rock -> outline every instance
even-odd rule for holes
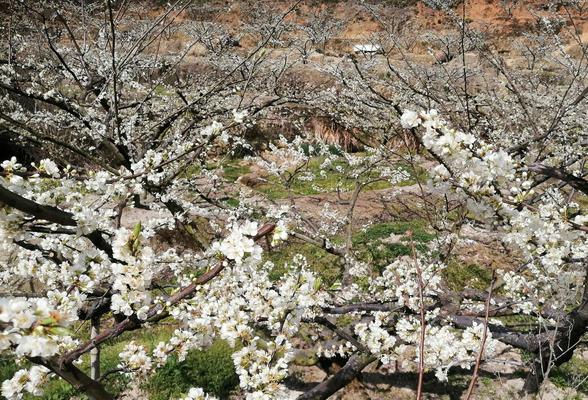
[[[256,187],[267,183],[269,181],[256,173],[251,173],[240,176],[237,180],[237,182],[243,185],[250,187]]]
[[[548,380],[543,383],[543,384],[539,393],[537,397],[542,400],[552,400],[571,399],[575,399],[586,398],[586,396],[581,396],[575,389],[571,388],[561,388],[556,386]]]
[[[494,356],[485,360],[481,367],[485,371],[498,375],[503,374],[511,374],[519,370],[523,364],[520,353],[519,351],[505,344],[498,342],[495,347],[495,351]]]
[[[405,235],[401,235],[393,234],[393,232],[390,236],[385,238],[381,239],[382,242],[388,244],[396,244],[401,243],[402,239],[406,236]]]

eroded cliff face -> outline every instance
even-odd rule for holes
[[[465,2],[442,0],[413,1],[409,0],[395,0],[362,2],[354,0],[315,0],[305,1],[298,5],[295,11],[287,16],[285,26],[280,35],[280,43],[273,43],[274,48],[287,47],[304,35],[298,28],[304,27],[314,35],[312,48],[322,54],[333,56],[342,56],[353,51],[353,45],[371,40],[377,40],[393,32],[410,43],[410,54],[428,54],[432,48],[422,36],[446,34],[459,31],[459,25],[464,19],[470,28],[480,32],[491,45],[502,51],[508,51],[513,39],[538,33],[547,27],[555,31],[566,28],[577,33],[578,38],[568,40],[567,45],[578,47],[578,42],[588,41],[588,4],[570,8],[569,1],[551,2],[544,0],[524,0],[518,1],[496,0],[469,0]],[[284,11],[294,2],[282,1],[257,1],[249,0],[221,1],[213,0],[192,8],[188,7],[176,16],[171,28],[176,24],[214,25],[225,31],[227,40],[224,44],[238,47],[245,51],[256,45],[260,32],[247,31],[246,25],[263,21],[270,14],[278,15],[280,11]],[[162,49],[172,52],[180,48],[187,39],[181,30],[171,30],[158,44],[158,51]],[[136,8],[135,14],[130,13],[128,17],[138,19],[154,19],[162,10],[157,1],[150,7]],[[200,57],[210,50],[198,43],[188,54],[192,57]],[[432,6],[441,3],[453,3],[451,7]]]
[[[458,1],[435,0],[417,1],[394,0],[363,2],[350,0],[305,1],[298,6],[296,12],[287,18],[291,22],[304,24],[323,13],[328,14],[329,18],[340,21],[343,25],[336,36],[343,39],[352,39],[392,29],[399,29],[409,27],[416,30],[445,29],[452,27],[452,18],[462,18],[464,2]],[[588,22],[588,4],[578,7],[570,7],[571,1],[552,2],[544,0],[467,0],[465,3],[466,21],[487,29],[496,35],[516,35],[536,29],[537,20],[543,17],[553,17],[554,13],[564,18],[574,17],[578,29],[584,28]],[[268,1],[238,0],[234,1],[208,1],[209,12],[203,12],[201,7],[196,11],[187,10],[179,16],[179,20],[190,21],[213,21],[226,25],[232,29],[238,30],[242,21],[255,16],[255,9],[268,7],[274,10],[287,9],[291,2],[281,0],[277,1]],[[455,3],[450,7],[434,7],[436,3]],[[156,9],[146,13],[147,17],[158,14]]]

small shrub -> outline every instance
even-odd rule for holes
[[[361,259],[373,265],[377,271],[381,272],[383,268],[392,262],[398,257],[412,254],[408,236],[400,238],[401,243],[387,243],[382,240],[394,235],[405,235],[407,231],[412,231],[416,249],[420,251],[425,250],[425,243],[431,241],[435,236],[424,229],[424,222],[416,220],[414,221],[402,221],[378,224],[372,226],[354,236],[353,243]]]
[[[290,263],[294,256],[298,254],[304,255],[309,263],[310,269],[317,273],[321,278],[325,285],[330,286],[340,279],[342,273],[339,258],[313,245],[299,242],[292,242],[285,246],[276,248],[264,253],[265,260],[270,261],[274,264],[274,268],[270,272],[269,276],[271,280],[277,280],[289,271],[287,263]]]
[[[483,290],[489,287],[492,276],[491,270],[475,264],[463,264],[455,260],[451,260],[447,263],[447,267],[443,272],[443,276],[450,289],[455,290],[461,290],[465,287],[468,287]]]
[[[573,357],[570,361],[560,366],[553,369],[548,377],[557,387],[567,388],[571,387],[584,394],[588,394],[588,380],[586,379],[588,376],[588,361],[581,359],[577,357]]]
[[[149,391],[151,400],[165,400],[179,396],[187,391],[192,387],[201,387],[206,392],[221,398],[227,398],[229,394],[239,383],[231,356],[233,350],[225,341],[217,341],[208,349],[201,351],[190,351],[185,360],[180,362],[175,357],[171,357],[168,361],[149,381],[145,387]]]
[[[241,176],[247,174],[251,172],[250,168],[248,166],[244,166],[237,164],[232,163],[224,166],[223,169],[224,178],[230,182],[234,182]]]

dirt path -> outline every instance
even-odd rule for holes
[[[383,222],[398,217],[403,208],[405,203],[412,197],[421,192],[417,184],[408,186],[376,190],[368,190],[360,193],[355,205],[353,217],[355,225],[360,226],[374,222]],[[278,204],[288,204],[292,206],[306,218],[316,222],[323,218],[323,213],[326,207],[333,211],[336,211],[343,219],[347,214],[351,204],[352,192],[336,193],[333,192],[321,194],[304,196],[297,196],[292,199],[281,199]]]

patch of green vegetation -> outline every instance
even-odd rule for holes
[[[223,166],[223,174],[225,179],[230,182],[234,182],[241,176],[247,174],[251,172],[249,166],[243,165],[236,163],[231,162]]]
[[[206,392],[222,398],[227,398],[231,390],[237,387],[239,382],[231,357],[233,350],[225,341],[216,341],[211,347],[203,351],[190,351],[184,361],[180,361],[175,357],[171,357],[168,361],[149,381],[144,387],[149,391],[151,400],[165,400],[177,397],[186,392],[192,387],[202,387]]]
[[[0,381],[5,381],[3,380],[10,379],[14,374],[14,373],[20,369],[16,364],[13,359],[7,358],[4,358],[0,359]]]
[[[250,167],[242,164],[242,160],[238,159],[232,159],[221,163],[217,162],[212,162],[206,165],[204,168],[205,169],[211,170],[219,168],[222,170],[224,178],[229,182],[234,182],[241,176],[247,174],[251,172]],[[197,164],[195,164],[186,168],[183,174],[184,177],[191,177],[199,175],[202,171],[203,167]]]
[[[201,173],[202,169],[200,165],[196,164],[192,164],[185,169],[181,177],[188,178],[196,176],[197,176]]]
[[[588,196],[580,195],[575,200],[579,205],[581,210],[588,210]]]
[[[238,385],[238,377],[235,372],[231,356],[233,350],[225,341],[217,341],[208,349],[201,351],[190,351],[185,360],[180,363],[175,357],[171,357],[166,365],[162,368],[144,384],[144,388],[148,391],[151,399],[160,400],[178,397],[193,387],[202,387],[205,391],[222,398],[228,397],[229,392]],[[133,332],[127,332],[101,348],[101,371],[104,373],[116,368],[120,361],[119,355],[131,340],[146,347],[148,352],[152,351],[159,342],[169,340],[175,327],[169,325],[157,327],[152,330],[143,332],[139,335]],[[68,400],[75,396],[85,399],[87,398],[62,379],[53,379],[46,385],[43,399],[50,400]],[[120,374],[112,374],[103,381],[108,391],[116,397],[128,387],[128,378]],[[11,378],[16,371],[22,368],[29,368],[28,364],[19,366],[11,359],[0,359],[0,377],[1,381]],[[87,373],[89,368],[89,357],[85,355],[82,359],[81,369]],[[39,397],[24,396],[28,400],[32,400]]]
[[[511,315],[496,317],[496,319],[500,320],[504,325],[516,331],[518,330],[526,332],[532,329],[537,327],[537,318],[533,316],[521,314],[519,315]],[[524,361],[531,361],[534,357],[534,353],[528,352],[523,351],[521,354]]]
[[[297,351],[294,359],[293,362],[294,365],[303,366],[312,366],[317,364],[318,360],[317,354],[315,352],[311,350],[305,350],[307,351],[302,350],[304,351]]]
[[[493,384],[493,380],[490,378],[486,376],[481,376],[480,378],[480,382],[485,386],[491,386]]]
[[[406,186],[410,186],[419,182],[426,182],[430,177],[426,169],[419,166],[413,167],[409,165],[402,165],[399,167],[403,169],[409,173],[410,177],[408,180],[398,183],[398,186],[402,187]]]
[[[492,271],[475,264],[461,264],[458,260],[452,259],[447,264],[447,268],[443,272],[444,279],[450,289],[455,290],[461,290],[466,287],[484,290],[489,287],[492,277]]]
[[[283,198],[288,197],[288,190],[286,189],[278,178],[274,176],[270,176],[268,179],[268,183],[258,186],[256,189],[263,193],[270,199],[275,200]],[[300,194],[298,193],[292,193],[295,194]]]
[[[409,242],[410,239],[406,236],[399,238],[399,242],[393,243],[387,243],[382,240],[388,238],[392,235],[406,235],[407,231],[412,231],[412,237],[415,242],[415,248],[420,251],[426,250],[425,243],[433,240],[435,236],[425,230],[425,225],[424,221],[414,220],[416,221],[398,221],[372,225],[364,231],[356,234],[353,238],[353,244],[359,256],[362,260],[371,264],[379,271],[392,262],[395,258],[406,255],[410,255],[412,251]]]
[[[290,242],[288,245],[275,248],[270,251],[264,252],[264,261],[270,261],[274,264],[274,268],[270,272],[269,276],[271,280],[277,280],[287,273],[289,269],[288,263],[291,263],[294,256],[300,254],[306,257],[310,269],[317,273],[321,278],[324,284],[328,287],[332,286],[335,282],[341,278],[341,268],[339,258],[314,245],[297,242]]]
[[[337,325],[340,327],[345,327],[349,325],[354,321],[354,317],[351,315],[342,315],[337,318]]]
[[[549,378],[555,385],[563,388],[570,387],[575,388],[579,393],[588,394],[588,361],[577,357],[573,357],[570,361],[560,366],[554,368],[550,373]],[[578,398],[584,398],[579,396],[578,396]]]
[[[425,230],[426,223],[421,220],[415,220],[411,221],[396,221],[372,225],[364,231],[357,234],[353,237],[353,245],[365,244],[394,235],[405,235],[408,231],[412,231],[412,236],[415,242],[427,242],[434,239],[435,235],[430,233]],[[406,237],[401,240],[406,241],[410,239]]]
[[[174,93],[165,86],[160,84],[161,85],[158,85],[154,88],[153,93],[159,96],[170,96]]]
[[[235,198],[230,197],[224,200],[223,199],[223,203],[232,208],[235,208],[239,206],[240,202],[239,200]]]
[[[346,178],[345,168],[349,167],[342,161],[336,161],[328,168],[323,170],[321,175],[321,165],[324,161],[324,157],[315,157],[309,161],[303,175],[298,175],[289,182],[289,188],[278,178],[274,176],[268,178],[268,183],[260,186],[257,189],[273,200],[288,197],[289,193],[293,195],[313,195],[326,192],[334,192],[338,190],[344,192],[348,192],[354,190],[355,186],[355,180]],[[427,178],[426,170],[420,168],[416,171],[405,165],[401,165],[400,167],[409,173],[411,178],[398,184],[398,186],[406,186],[414,184],[417,179],[426,180]],[[379,180],[365,186],[363,190],[377,190],[389,188],[393,185],[385,180]],[[378,171],[374,170],[361,178],[365,182],[376,179],[380,176]],[[311,181],[299,178],[307,173],[315,177]],[[343,168],[343,172],[338,171],[337,168]]]

